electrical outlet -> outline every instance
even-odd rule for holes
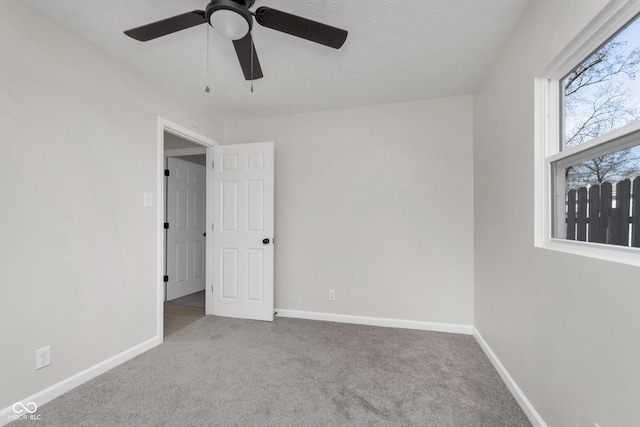
[[[334,290],[329,290],[329,301],[335,301],[336,299],[336,291]]]
[[[51,361],[50,346],[47,346],[36,350],[36,370],[43,368],[50,365]]]

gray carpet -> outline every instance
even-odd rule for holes
[[[166,302],[169,303],[183,306],[198,307],[205,308],[205,290],[198,292],[178,298],[171,300]]]
[[[37,426],[343,426],[409,426],[466,427],[529,426],[531,425],[472,336],[353,325],[295,319],[277,318],[273,323],[207,316],[167,337],[165,343],[71,391],[38,409],[41,418]]]

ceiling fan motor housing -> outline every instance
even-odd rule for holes
[[[245,19],[247,22],[249,27],[249,31],[251,31],[253,22],[252,16],[248,9],[254,4],[255,0],[213,0],[207,5],[205,17],[208,23],[213,26],[211,19],[212,14],[218,11],[224,10],[233,12]]]

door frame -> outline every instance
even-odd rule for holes
[[[164,137],[165,132],[169,133],[194,143],[204,146],[206,150],[206,188],[205,213],[206,229],[208,230],[213,221],[212,202],[213,204],[212,190],[213,170],[209,166],[213,160],[213,147],[220,144],[218,142],[168,120],[162,117],[158,117],[157,128],[157,187],[156,191],[157,225],[156,250],[157,262],[156,280],[157,320],[157,337],[163,342],[164,322],[164,230],[163,226],[165,219],[165,179],[164,172],[165,168]],[[213,276],[211,256],[207,256],[205,261],[206,289],[210,287]],[[205,250],[208,255],[212,249],[213,233],[208,232],[205,241]],[[206,314],[210,314],[209,306],[207,305]]]

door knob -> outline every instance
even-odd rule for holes
[[[262,243],[265,244],[269,244],[270,242],[271,241],[267,238],[263,239]]]

